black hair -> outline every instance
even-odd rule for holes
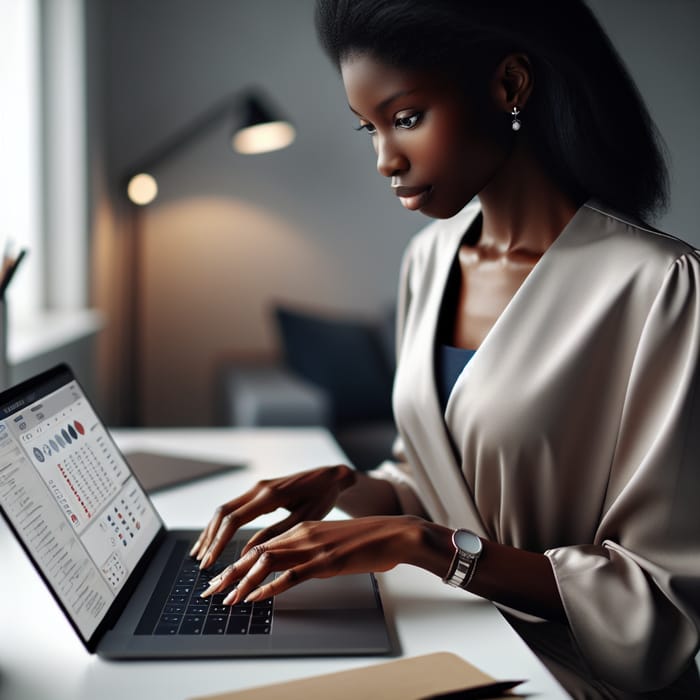
[[[488,80],[502,58],[515,51],[529,56],[534,76],[533,90],[521,117],[537,157],[565,191],[578,203],[591,198],[643,221],[663,211],[668,201],[668,175],[663,142],[629,73],[597,19],[582,0],[316,0],[316,26],[321,45],[338,68],[343,60],[357,53],[368,53],[384,63],[411,70],[438,70],[460,81]]]

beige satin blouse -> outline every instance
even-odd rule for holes
[[[436,327],[447,278],[465,232],[480,210],[474,203],[454,218],[433,223],[412,239],[403,262],[400,292],[394,409],[405,461],[384,464],[374,475],[395,481],[406,512],[427,512],[435,521],[451,527],[465,527],[503,544],[546,554],[551,562],[573,636],[572,653],[579,654],[592,676],[622,689],[645,690],[670,684],[689,665],[697,649],[700,602],[700,258],[693,248],[673,237],[649,230],[589,203],[581,208],[532,270],[458,379],[443,415],[439,405],[433,366]]]

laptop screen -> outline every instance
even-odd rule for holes
[[[85,641],[95,632],[131,573],[161,527],[160,518],[70,371],[63,368],[43,375],[38,382],[30,381],[0,396],[0,506]]]

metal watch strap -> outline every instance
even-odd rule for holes
[[[455,546],[455,553],[450,566],[448,573],[443,580],[446,584],[464,589],[466,589],[471,581],[476,569],[476,563],[479,558],[481,552],[473,553],[466,551],[458,546],[454,539],[455,535],[453,535],[453,542]],[[477,536],[473,533],[469,532],[470,535]]]
[[[466,588],[470,582],[474,574],[476,568],[475,564],[478,556],[464,553],[460,557],[460,552],[456,550],[453,560],[450,572],[444,580],[445,583],[455,587]]]

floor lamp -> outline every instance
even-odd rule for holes
[[[128,423],[137,427],[142,424],[139,398],[140,374],[139,332],[141,328],[140,297],[140,288],[142,253],[140,240],[142,235],[140,210],[155,200],[159,190],[156,176],[157,168],[172,155],[186,146],[222,120],[229,119],[232,125],[230,145],[235,152],[243,154],[259,154],[281,149],[291,144],[295,137],[295,130],[291,123],[281,117],[268,98],[256,89],[233,93],[221,100],[159,145],[154,150],[128,170],[122,181],[124,191],[130,205],[130,231],[129,256],[133,278],[128,291],[129,335],[129,378],[130,394]]]

